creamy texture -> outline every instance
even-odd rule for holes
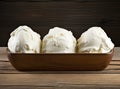
[[[77,43],[78,52],[81,53],[106,53],[111,51],[114,47],[114,45],[111,40],[104,31],[101,27],[92,27],[90,28],[86,31],[87,32],[82,33],[81,37],[78,39],[78,45]]]
[[[50,29],[48,34],[43,38],[42,47],[42,52],[45,53],[75,53],[76,45],[76,40],[72,33],[72,32],[62,28],[57,27],[53,27],[55,28]]]
[[[10,35],[11,36],[8,42],[8,47],[11,52],[16,53],[40,53],[40,46],[41,40],[40,39],[40,35],[33,31],[30,27],[26,26],[19,26],[18,28],[13,31]]]

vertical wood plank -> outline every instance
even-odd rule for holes
[[[120,26],[119,27],[120,21],[120,1],[115,0],[117,1],[111,0],[112,1],[103,0],[99,1],[95,0],[90,1],[86,0],[85,1],[81,0],[59,1],[50,0],[46,1],[37,0],[35,3],[35,1],[27,0],[18,1],[14,0],[8,0],[4,1],[0,1],[0,30],[0,46],[7,46],[7,40],[8,42],[10,32],[11,32],[20,25],[24,25],[25,24],[29,26],[35,31],[36,31],[41,34],[42,38],[46,33],[47,35],[48,30],[53,27],[56,26],[62,27],[72,31],[74,34],[76,38],[80,37],[81,33],[88,29],[89,27],[94,26],[100,26],[105,30],[108,35],[112,39],[116,46],[119,46],[120,42],[119,40],[120,30],[119,32]]]

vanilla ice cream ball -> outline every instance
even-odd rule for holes
[[[10,38],[8,42],[8,49],[13,53],[40,53],[40,46],[41,40],[40,39],[40,35],[33,31],[30,27],[26,26],[19,26],[18,28],[13,31],[10,35]]]
[[[78,40],[77,49],[78,47],[78,52],[81,53],[106,53],[111,51],[114,47],[114,45],[111,40],[104,31],[101,27],[92,27],[90,28],[86,31],[83,33],[82,34],[80,38]]]
[[[42,52],[45,53],[75,53],[76,49],[75,51],[76,47],[76,40],[72,33],[72,32],[62,28],[57,27],[53,27],[55,28],[50,29],[48,34],[43,38],[42,47]]]

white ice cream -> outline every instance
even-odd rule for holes
[[[78,52],[81,53],[106,53],[111,51],[114,47],[114,45],[111,40],[104,31],[101,27],[93,27],[89,28],[86,32],[84,32],[78,40],[77,49],[78,47]]]
[[[13,31],[10,35],[11,36],[8,42],[8,47],[11,52],[16,53],[40,53],[40,46],[41,40],[40,39],[40,35],[33,31],[30,27],[26,26],[19,26],[18,28]]]
[[[62,28],[57,27],[53,27],[55,28],[50,29],[49,33],[43,38],[42,47],[42,52],[45,53],[75,53],[76,45],[76,40],[72,33],[72,32]]]

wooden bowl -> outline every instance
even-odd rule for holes
[[[45,70],[50,71],[54,70],[57,71],[72,70],[70,71],[79,70],[85,71],[94,70],[102,70],[104,69],[109,65],[110,61],[112,58],[114,51],[114,49],[112,50],[108,53],[94,53],[96,54],[90,53],[80,53],[70,54],[72,53],[66,54],[40,54],[36,53],[38,54],[26,53],[11,53],[8,49],[8,57],[11,63],[17,70],[28,71],[36,71],[40,70],[44,71]]]

